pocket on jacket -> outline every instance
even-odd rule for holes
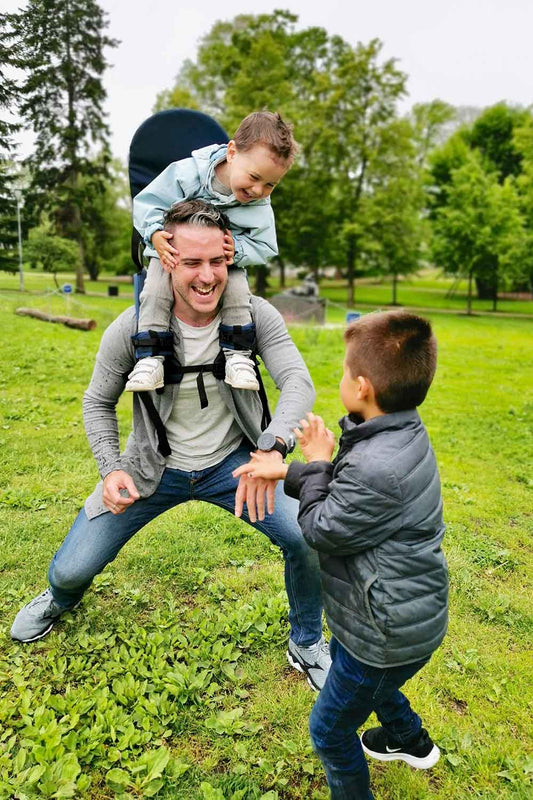
[[[377,623],[371,608],[369,593],[371,588],[378,578],[378,574],[372,574],[365,582],[363,589],[363,600],[368,618],[372,626],[381,637],[385,637],[385,633],[380,628]]]

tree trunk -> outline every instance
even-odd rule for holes
[[[470,315],[472,314],[472,281],[473,279],[472,272],[469,272],[468,286],[467,303],[467,314]]]
[[[493,304],[492,308],[493,312],[497,312],[498,292],[498,282],[497,277],[496,275],[495,280],[493,299]]]
[[[279,283],[280,289],[284,289],[286,285],[285,267],[285,263],[283,258],[278,255],[279,271]]]
[[[70,185],[71,189],[70,206],[71,204],[72,238],[79,244],[80,258],[76,273],[76,292],[85,294],[84,279],[85,264],[84,249],[81,232],[82,223],[78,197],[79,181],[78,161],[77,157],[76,118],[75,104],[76,90],[72,60],[70,37],[71,23],[69,2],[66,0],[65,5],[66,56],[67,64],[67,114],[69,131],[67,144],[69,167],[67,181]]]
[[[397,287],[398,277],[396,273],[393,273],[392,282],[393,292],[392,301],[392,305],[396,306],[397,304]]]
[[[355,303],[355,272],[356,250],[356,245],[355,236],[351,235],[348,241],[347,264],[348,294],[347,303],[347,307],[352,307]]]
[[[258,265],[256,269],[256,276],[255,293],[263,298],[265,296],[267,287],[268,286],[267,277],[268,272],[266,265]]]
[[[475,281],[476,283],[477,293],[478,299],[483,300],[494,300],[494,294],[495,292],[494,283],[490,281],[476,277]]]
[[[20,307],[15,310],[17,315],[33,317],[43,321],[54,323],[60,323],[70,328],[89,331],[94,329],[97,325],[96,321],[92,319],[84,319],[72,318],[65,316],[53,316],[37,309]]]

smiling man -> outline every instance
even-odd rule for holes
[[[89,387],[84,396],[84,420],[88,439],[102,479],[84,506],[49,567],[49,588],[18,612],[10,636],[24,643],[45,637],[63,612],[76,606],[91,583],[136,532],[161,513],[191,499],[212,503],[245,519],[281,548],[285,561],[285,582],[289,603],[290,637],[286,656],[292,666],[305,673],[312,688],[322,689],[331,660],[322,634],[320,589],[316,554],[306,545],[297,522],[298,503],[284,494],[281,484],[241,477],[238,484],[231,472],[249,460],[250,449],[256,447],[280,461],[294,445],[292,430],[313,404],[314,392],[309,373],[279,314],[265,299],[252,297],[252,309],[257,335],[257,351],[281,392],[271,423],[262,431],[263,407],[258,393],[231,388],[211,370],[219,352],[220,302],[228,279],[223,239],[228,222],[224,214],[207,203],[198,200],[181,203],[168,212],[165,226],[178,253],[176,264],[170,269],[175,302],[170,328],[174,335],[173,356],[182,367],[178,383],[168,383],[162,392],[133,395],[133,427],[124,452],[120,454],[116,404],[135,361],[132,337],[136,332],[136,316],[133,307],[122,313],[104,333]]]

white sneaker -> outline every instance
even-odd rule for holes
[[[131,392],[150,391],[160,388],[164,386],[164,370],[162,361],[156,357],[147,357],[139,360],[132,371],[128,376],[128,381],[124,389]]]
[[[253,361],[241,352],[237,351],[228,354],[226,350],[225,382],[234,388],[256,391],[260,390],[255,371]]]

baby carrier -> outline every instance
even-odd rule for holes
[[[155,114],[146,120],[137,130],[131,142],[128,162],[130,189],[132,199],[171,163],[189,157],[192,151],[212,144],[228,142],[228,136],[220,125],[206,114],[191,109],[170,109]],[[151,354],[164,356],[165,385],[179,383],[185,373],[198,372],[197,385],[201,408],[205,408],[208,402],[203,379],[204,372],[212,372],[217,380],[223,380],[225,376],[225,357],[221,348],[213,363],[193,366],[182,366],[174,355],[172,332],[157,333],[150,331],[150,337],[138,342],[132,337],[135,344],[149,349]],[[138,270],[133,278],[136,315],[139,320],[140,297],[146,275],[143,259],[144,242],[138,231],[133,227],[131,241],[131,257]],[[160,452],[165,457],[171,453],[164,425],[153,402],[150,392],[138,392],[139,395],[157,432]],[[253,351],[252,356],[254,361],[263,413],[261,425],[262,430],[269,424],[271,418],[265,390],[257,363],[257,354]],[[160,394],[164,389],[156,389]]]

